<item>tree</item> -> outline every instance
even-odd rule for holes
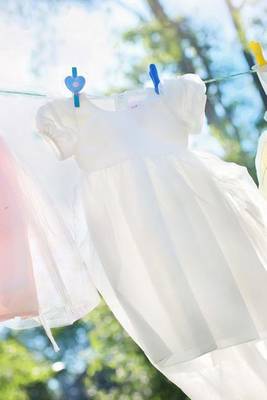
[[[145,355],[120,326],[106,306],[102,303],[89,317],[94,326],[89,335],[91,345],[95,353],[88,367],[88,372],[86,382],[89,395],[95,400],[166,400],[184,400],[188,398],[174,385],[170,382],[150,364]]]
[[[9,339],[0,343],[0,398],[6,400],[29,400],[33,399],[44,400],[52,400],[53,398],[52,393],[48,390],[46,381],[53,376],[53,371],[45,361],[39,361],[22,345],[14,339]]]

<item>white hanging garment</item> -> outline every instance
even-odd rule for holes
[[[98,304],[99,296],[91,281],[89,273],[78,253],[77,249],[64,224],[47,197],[19,165],[10,152],[4,140],[0,137],[0,276],[0,320],[3,325],[20,329],[43,325],[56,350],[59,350],[51,335],[50,328],[55,327],[69,325],[86,314]]]
[[[261,84],[265,92],[265,93],[267,97],[267,65],[259,66],[261,65],[256,65],[251,68],[255,71],[256,71]],[[267,122],[267,110],[264,117]]]
[[[94,283],[121,324],[142,349],[153,364],[194,399],[217,400],[252,399],[242,396],[244,387],[258,399],[267,399],[267,380],[262,381],[262,374],[267,374],[267,365],[262,355],[253,357],[260,340],[267,337],[267,205],[244,167],[222,161],[215,156],[188,150],[188,135],[200,133],[203,122],[206,97],[204,84],[198,76],[190,74],[162,82],[159,96],[151,89],[132,91],[116,96],[94,101],[84,94],[80,95],[81,108],[74,108],[72,99],[56,99],[41,107],[36,118],[39,132],[56,148],[60,159],[74,158],[83,172],[82,194],[89,235],[88,244],[93,245],[98,259],[92,270]],[[238,389],[231,383],[234,375],[238,373],[238,366],[242,372],[249,370],[254,378]],[[249,343],[252,348],[251,364],[247,367],[246,352],[239,351],[240,345]]]
[[[259,185],[259,189],[267,200],[267,133],[266,131],[262,133],[259,139],[255,163]],[[267,65],[262,66],[256,65],[253,68],[253,70],[257,71],[257,74],[263,88],[267,97]],[[265,114],[265,120],[267,120],[267,111]]]
[[[267,96],[267,65],[259,66],[260,65],[255,65],[253,68],[254,71],[256,71],[262,86]]]
[[[263,132],[259,139],[258,143],[257,152],[256,156],[255,163],[257,174],[258,181],[259,185],[259,189],[265,198],[266,200],[267,198],[267,131],[266,131],[264,132]]]

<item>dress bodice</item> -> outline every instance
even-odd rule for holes
[[[37,123],[40,131],[56,147],[59,157],[63,159],[74,156],[80,167],[88,172],[104,168],[132,158],[170,154],[179,152],[187,146],[188,135],[200,132],[203,121],[206,97],[204,84],[197,75],[188,74],[177,78],[164,81],[160,88],[160,95],[155,94],[154,90],[150,88],[137,91],[131,91],[93,101],[90,97],[84,94],[80,94],[80,108],[74,108],[71,98],[54,100],[48,103],[39,110],[37,117]],[[96,102],[103,102],[104,106],[98,106]]]

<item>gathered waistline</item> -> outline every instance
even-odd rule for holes
[[[182,151],[175,151],[166,153],[154,154],[140,155],[138,154],[134,156],[128,156],[119,160],[114,161],[116,160],[110,162],[109,164],[107,161],[106,165],[93,168],[88,168],[84,167],[78,162],[79,165],[81,170],[87,175],[98,172],[99,171],[108,170],[119,166],[125,164],[133,162],[141,161],[146,161],[159,159],[173,157],[179,157],[179,159],[185,160],[184,156],[185,154],[189,154],[193,155],[193,152],[187,148],[184,148],[180,150]]]

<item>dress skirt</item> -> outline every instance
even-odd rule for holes
[[[146,354],[152,363],[183,389],[186,385],[192,389],[198,385],[213,385],[212,374],[208,380],[202,376],[210,368],[213,374],[218,373],[219,366],[214,368],[214,357],[227,360],[230,351],[237,355],[231,359],[230,369],[244,353],[237,352],[239,348],[250,349],[251,343],[257,343],[267,335],[267,205],[245,168],[232,163],[226,163],[211,155],[182,149],[181,153],[132,159],[88,174],[84,179],[83,196],[90,235],[100,261],[93,272],[95,284],[117,318]],[[211,397],[216,392],[207,387],[208,399],[246,399],[242,397]],[[265,396],[256,398],[267,399],[267,385],[259,377]],[[256,368],[263,368],[267,375],[267,365],[263,358]],[[262,358],[257,349],[253,347],[252,358]],[[245,355],[241,363],[248,363]],[[223,372],[228,375],[227,367]]]

